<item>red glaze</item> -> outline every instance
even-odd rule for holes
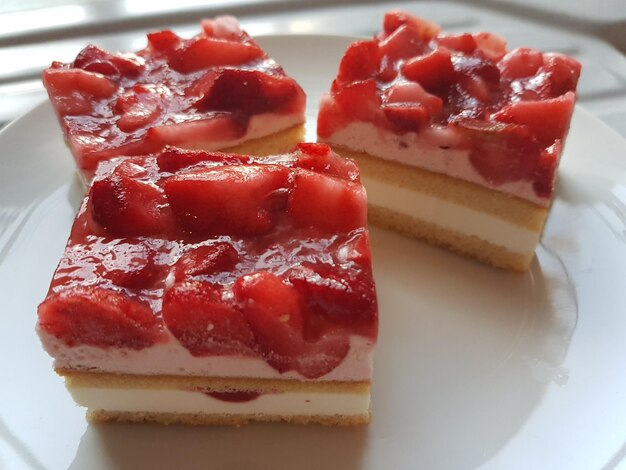
[[[143,155],[160,151],[164,146],[198,142],[227,142],[241,137],[246,133],[251,116],[262,113],[304,114],[305,96],[299,85],[285,73],[231,17],[221,17],[203,21],[203,30],[197,37],[186,40],[167,30],[149,34],[147,47],[135,53],[110,53],[90,44],[70,63],[55,62],[43,73],[43,81],[79,167],[87,174],[93,174],[99,161],[122,155]]]
[[[253,157],[167,148],[156,156],[118,158],[102,164],[75,221],[66,251],[56,272],[47,298],[39,308],[40,328],[71,346],[82,344],[140,349],[168,339],[164,332],[170,332],[193,356],[228,355],[260,357],[280,372],[295,371],[308,378],[322,377],[340,364],[350,349],[349,335],[377,338],[377,307],[366,224],[366,201],[355,162],[341,159],[324,144],[301,144],[294,153],[269,157]]]
[[[368,122],[396,134],[446,128],[457,136],[445,148],[470,151],[470,161],[488,184],[497,185],[512,181],[525,180],[533,183],[537,196],[550,198],[552,191],[552,183],[559,154],[554,149],[560,149],[567,133],[575,99],[575,92],[581,65],[570,57],[522,48],[507,52],[505,40],[491,33],[441,35],[438,26],[403,12],[392,11],[385,15],[382,32],[369,41],[358,41],[349,46],[341,62],[329,95],[322,99],[318,116],[318,135],[323,140],[331,139],[334,133],[355,121]],[[500,123],[513,124],[515,128]]]

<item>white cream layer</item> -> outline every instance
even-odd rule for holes
[[[329,139],[319,139],[332,144],[340,145],[359,152],[364,152],[382,159],[390,160],[460,179],[485,187],[519,197],[538,205],[546,207],[550,202],[548,198],[539,198],[534,191],[532,182],[526,181],[517,181],[495,186],[487,182],[475,169],[469,160],[469,151],[455,149],[459,144],[459,138],[456,134],[445,128],[430,128],[419,133],[411,132],[399,135],[365,122],[354,122],[334,133]]]
[[[300,392],[266,393],[250,401],[242,402],[230,402],[221,400],[196,391],[139,389],[94,388],[87,387],[67,387],[77,403],[90,409],[123,412],[190,413],[245,415],[256,414],[291,416],[307,416],[360,415],[368,413],[370,405],[370,393],[322,393]]]
[[[368,198],[374,205],[392,210],[399,213],[469,236],[474,236],[515,253],[526,254],[534,251],[539,239],[541,232],[527,229],[487,214],[456,204],[418,192],[374,179],[362,177],[362,181],[367,190]]]
[[[171,334],[167,343],[162,343],[140,350],[117,348],[102,348],[85,345],[70,347],[55,337],[38,329],[39,335],[46,350],[55,360],[54,364],[56,368],[64,368],[85,371],[145,375],[185,375],[215,377],[237,377],[308,380],[296,372],[290,371],[281,374],[263,360],[258,358],[235,356],[215,356],[199,357],[193,356]],[[350,349],[346,357],[334,370],[317,380],[340,381],[355,381],[370,380],[372,372],[374,341],[358,336],[352,336],[350,340]]]

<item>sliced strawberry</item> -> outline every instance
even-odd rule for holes
[[[125,132],[131,133],[155,121],[161,114],[161,109],[162,95],[156,87],[152,86],[137,84],[129,91],[120,96],[114,105],[114,110],[121,116],[116,123],[119,129]]]
[[[452,64],[450,52],[444,48],[439,48],[425,55],[409,59],[402,67],[402,72],[406,78],[419,83],[425,89],[431,91],[440,91],[448,87],[454,80],[455,75],[454,68]]]
[[[228,166],[204,169],[176,175],[166,180],[164,188],[175,216],[183,229],[194,234],[203,235],[234,234],[243,236],[264,234],[272,230],[279,216],[285,209],[291,184],[289,170],[283,166],[273,165],[249,165],[245,166]]]
[[[318,263],[294,269],[289,273],[290,281],[300,294],[312,312],[316,312],[337,323],[344,325],[351,325],[375,322],[377,317],[377,302],[373,278],[369,272],[351,270],[334,265]]]
[[[536,50],[528,48],[518,48],[509,52],[499,61],[498,66],[503,77],[509,79],[516,79],[534,76],[539,70],[543,64],[543,54]]]
[[[103,254],[102,263],[103,273],[102,275],[118,286],[135,289],[142,289],[151,287],[158,278],[160,270],[156,263],[156,252],[145,243],[139,240],[126,239],[127,241],[109,245],[107,252]]]
[[[335,94],[335,99],[337,104],[346,115],[358,120],[367,121],[373,119],[380,106],[380,98],[377,93],[376,81],[372,79],[362,81],[358,81],[347,85],[339,90]]]
[[[562,145],[560,141],[556,141],[555,144],[542,151],[539,158],[535,174],[536,178],[533,184],[533,189],[538,196],[548,198],[552,196],[557,166],[558,164],[558,159],[562,149]]]
[[[319,104],[319,108],[317,120],[317,133],[320,138],[325,139],[330,138],[334,133],[348,124],[351,120],[344,112],[337,103],[333,96],[328,94],[324,94],[320,97]]]
[[[379,50],[377,41],[358,41],[351,44],[346,51],[340,63],[337,79],[341,82],[350,82],[369,79],[378,71],[379,63]]]
[[[189,73],[194,72],[212,67],[228,65],[240,65],[260,58],[265,56],[263,50],[255,44],[251,44],[209,37],[198,37],[186,42],[184,46],[174,55],[169,59],[169,64],[173,69],[183,73]]]
[[[121,76],[128,77],[137,77],[145,68],[144,59],[132,53],[126,54],[112,54],[104,50],[93,45],[87,45],[77,56],[73,63],[73,67],[82,69],[87,71],[99,73],[105,75],[114,80],[118,80]]]
[[[295,364],[295,368],[300,374],[309,379],[316,379],[325,375],[333,370],[340,365],[349,352],[350,346],[349,338],[346,334],[338,333],[330,333],[323,336],[315,342],[311,343],[307,343],[306,351],[296,358]]]
[[[425,42],[419,30],[408,23],[402,25],[387,37],[380,42],[379,46],[381,56],[386,56],[395,61],[401,59],[403,59],[424,53],[427,47],[427,42]]]
[[[245,130],[235,123],[232,117],[219,115],[209,118],[177,123],[170,123],[149,128],[146,134],[145,140],[158,148],[167,145],[183,145],[193,143],[211,142],[214,146],[216,142],[226,142],[241,137]]]
[[[395,62],[387,56],[383,56],[380,61],[379,70],[376,76],[377,80],[383,83],[387,83],[393,81],[397,77],[398,73]]]
[[[551,86],[550,88],[552,97],[557,97],[565,94],[568,92],[575,92],[581,69],[581,64],[573,58],[560,54],[553,53],[551,54],[544,54],[544,61],[543,68],[550,78]]]
[[[219,152],[212,152],[193,150],[189,150],[167,146],[157,157],[157,164],[160,171],[165,172],[174,173],[186,168],[197,164],[201,162],[218,162],[227,165],[236,165],[244,163],[250,163],[251,160],[249,156],[233,154],[227,154]]]
[[[210,88],[206,93],[196,104],[200,111],[228,111],[248,115],[266,112],[278,112],[284,109],[295,109],[304,104],[304,94],[294,80],[285,76],[273,76],[254,70],[230,69],[223,69],[218,72]]]
[[[178,282],[182,281],[191,276],[208,276],[222,272],[231,271],[239,261],[239,254],[232,244],[225,242],[217,242],[210,245],[201,246],[185,253],[179,258],[174,267],[175,279]]]
[[[46,87],[56,106],[57,111],[61,116],[70,115],[89,114],[92,108],[91,101],[109,98],[117,91],[117,85],[108,78],[99,73],[90,72],[76,68],[71,69],[48,69],[44,71],[43,80]]]
[[[393,125],[395,129],[401,132],[416,132],[430,121],[430,115],[428,111],[423,105],[416,103],[392,103],[382,105],[382,109],[386,117]]]
[[[129,165],[121,164],[113,173],[94,182],[89,192],[88,208],[94,221],[110,234],[118,236],[146,235],[157,233],[165,229],[168,219],[164,208],[168,202],[160,189],[149,183],[134,179],[124,174],[124,167]]]
[[[459,129],[468,135],[473,142],[473,146],[469,156],[470,162],[481,176],[487,181],[495,185],[499,185],[510,181],[525,180],[530,180],[534,178],[537,162],[541,149],[528,127],[515,124],[506,124],[481,120],[463,119],[455,123]]]
[[[463,56],[455,60],[453,64],[457,74],[470,77],[478,76],[489,85],[498,86],[500,79],[500,72],[497,66],[493,62],[477,57],[467,56]]]
[[[297,166],[301,168],[354,181],[359,181],[359,169],[356,163],[350,159],[343,158],[333,152],[328,145],[320,143],[299,143],[296,148],[301,152],[297,156]]]
[[[443,102],[441,98],[431,94],[424,90],[420,84],[412,82],[395,85],[386,90],[383,99],[386,104],[397,104],[401,103],[414,106],[417,105],[427,110],[428,114],[434,117],[438,116],[442,113],[443,107]]]
[[[293,191],[289,199],[288,212],[296,225],[304,227],[309,226],[332,232],[342,231],[346,232],[361,227],[365,226],[367,218],[367,203],[364,189],[360,184],[305,170],[301,170],[296,176]]]
[[[73,286],[50,294],[38,309],[39,325],[42,330],[60,339],[68,346],[87,345],[102,347],[118,347],[139,350],[152,345],[160,339],[162,334],[158,320],[148,306],[123,294],[93,286]]]
[[[201,24],[204,34],[209,37],[231,40],[241,40],[243,33],[236,18],[232,16],[225,15],[216,17],[213,19],[205,19],[201,21]]]
[[[371,270],[371,254],[368,231],[365,229],[360,230],[354,230],[346,240],[342,241],[340,247],[337,251],[338,256],[338,260],[342,265],[346,263],[355,263],[367,270]]]
[[[163,299],[163,318],[167,327],[186,349],[195,356],[245,354],[249,354],[254,346],[254,338],[251,330],[242,313],[232,305],[224,301],[221,291],[211,283],[196,281],[177,283],[167,291]]]
[[[468,33],[462,33],[464,34],[452,35],[443,35],[438,37],[437,41],[439,45],[451,50],[461,52],[465,54],[471,54],[477,49],[477,43],[474,36]]]
[[[481,32],[473,35],[477,48],[482,52],[484,57],[492,61],[498,61],[503,58],[506,52],[506,43],[505,39],[495,34],[486,32]]]
[[[305,347],[303,337],[303,315],[301,301],[297,292],[290,286],[284,283],[281,278],[267,271],[260,271],[253,274],[245,275],[238,279],[233,287],[234,298],[244,314],[260,347],[266,354],[292,357],[302,354]]]
[[[529,127],[542,145],[545,147],[552,145],[557,139],[563,139],[569,127],[572,113],[574,108],[575,96],[573,92],[566,92],[565,95],[555,98],[538,101],[520,101],[507,105],[500,111],[494,114],[493,118],[501,122],[525,125]]]
[[[427,41],[437,36],[442,29],[436,24],[401,11],[390,11],[385,14],[383,24],[384,31],[386,35],[392,34],[395,31],[401,26],[407,24],[411,25],[416,30],[419,32],[421,38]]]
[[[167,56],[172,55],[177,48],[182,44],[183,40],[177,35],[170,30],[164,30],[157,32],[148,34],[147,37],[150,49],[154,52],[161,53]]]

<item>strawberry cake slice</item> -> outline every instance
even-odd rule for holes
[[[43,81],[72,152],[80,169],[88,179],[92,176],[99,162],[116,156],[143,155],[158,152],[168,144],[191,149],[217,150],[263,155],[290,151],[304,136],[305,94],[299,85],[243,30],[232,16],[202,21],[202,33],[188,41],[168,30],[148,34],[148,46],[136,53],[110,53],[92,45],[83,49],[72,63],[55,62],[43,73]]]
[[[116,158],[101,163],[72,228],[70,238],[47,295],[38,310],[38,334],[77,403],[87,407],[90,419],[199,424],[278,420],[343,425],[365,424],[369,419],[372,361],[377,335],[378,314],[367,227],[367,203],[356,163],[336,156],[326,144],[299,144],[295,152],[274,156],[258,157],[167,148],[153,156]]]
[[[383,31],[371,40],[355,42],[348,47],[329,93],[321,96],[318,120],[318,140],[329,143],[339,154],[358,160],[369,196],[371,222],[446,247],[499,267],[523,272],[529,267],[553,198],[556,172],[574,107],[580,64],[570,57],[523,48],[507,51],[505,41],[490,33],[443,35],[437,25],[401,12],[390,12],[385,15]]]

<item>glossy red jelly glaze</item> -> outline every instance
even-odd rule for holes
[[[222,401],[234,403],[241,403],[253,401],[257,398],[263,394],[260,392],[246,391],[226,392],[202,391],[205,395]]]
[[[294,153],[263,158],[167,148],[156,156],[119,158],[102,163],[74,224],[66,251],[54,276],[48,296],[39,309],[40,328],[72,346],[81,344],[139,349],[172,340],[170,333],[195,356],[230,355],[261,357],[280,372],[295,370],[306,377],[315,378],[332,371],[349,352],[349,335],[377,338],[377,307],[366,221],[366,200],[356,165],[335,155],[326,144],[301,144]]]
[[[148,34],[148,46],[136,53],[111,53],[91,45],[82,50],[72,63],[55,62],[43,73],[43,80],[69,144],[80,168],[88,173],[94,171],[100,160],[122,155],[144,155],[159,151],[166,145],[183,145],[196,142],[229,142],[245,136],[251,116],[264,113],[292,114],[304,112],[305,96],[299,85],[285,73],[230,16],[203,21],[203,32],[195,37],[186,41],[169,30]]]
[[[443,35],[437,25],[401,12],[390,12],[385,15],[383,31],[371,40],[356,42],[349,46],[341,62],[328,99],[322,101],[318,118],[318,135],[325,140],[353,121],[365,121],[397,134],[444,128],[456,135],[442,147],[469,150],[471,163],[487,182],[496,186],[505,182],[521,180],[531,181],[538,197],[551,197],[555,170],[574,106],[576,86],[580,72],[580,64],[570,57],[523,48],[507,52],[505,40],[490,33]]]

